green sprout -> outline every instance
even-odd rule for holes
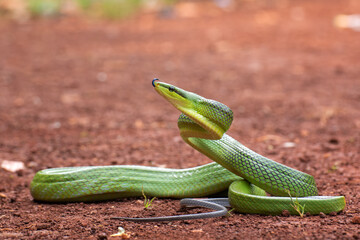
[[[304,216],[305,208],[305,204],[303,205],[302,206],[298,200],[298,198],[297,196],[295,201],[294,201],[289,190],[288,189],[288,193],[290,197],[291,201],[290,205],[291,205],[300,216],[302,219]]]
[[[330,167],[329,172],[334,172],[338,170],[338,166],[335,164],[334,164]]]
[[[236,209],[234,208],[231,209],[227,211],[227,215],[225,216],[230,217],[232,216],[232,212]]]
[[[148,199],[144,192],[143,186],[142,188],[142,194],[144,198],[144,209],[148,209],[152,208],[152,205],[153,201],[157,198],[155,197],[151,198],[153,199]]]

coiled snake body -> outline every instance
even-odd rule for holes
[[[345,198],[341,196],[318,196],[317,188],[313,177],[307,174],[273,161],[250,150],[231,137],[225,134],[232,122],[233,116],[231,109],[219,102],[207,99],[169,84],[159,82],[154,79],[152,83],[156,91],[178,109],[182,112],[178,120],[178,125],[181,136],[185,142],[211,159],[216,162],[189,169],[172,169],[136,166],[101,166],[56,168],[39,171],[35,176],[30,186],[31,194],[35,200],[50,202],[67,202],[109,200],[119,198],[141,196],[143,191],[149,196],[178,198],[191,197],[203,197],[229,189],[228,195],[230,204],[237,212],[273,215],[281,214],[284,209],[293,214],[298,214],[294,207],[294,203],[304,207],[304,212],[312,214],[339,212],[345,208]],[[161,220],[176,220],[176,217],[165,219]],[[267,197],[265,191],[272,195]]]

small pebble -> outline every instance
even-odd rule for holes
[[[292,142],[286,142],[284,143],[283,144],[283,148],[294,148],[296,145],[296,143]]]
[[[356,224],[360,224],[360,216],[354,216],[351,221],[351,223]]]
[[[40,223],[36,225],[36,230],[40,230],[47,229],[51,227],[51,224],[45,224],[47,223],[42,224]]]
[[[337,214],[337,212],[330,212],[329,215],[332,216],[336,216]]]
[[[99,235],[98,233],[97,239],[100,240],[107,240],[108,239],[106,234],[104,233],[100,233]]]
[[[327,215],[322,212],[320,212],[319,215],[321,218],[325,218],[326,216]]]
[[[331,138],[328,142],[332,144],[336,144],[334,145],[339,144],[339,140],[335,138]]]
[[[290,212],[287,210],[283,210],[282,212],[282,216],[287,217],[291,216],[290,215]]]

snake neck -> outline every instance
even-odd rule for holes
[[[244,178],[255,185],[265,190],[269,193],[276,196],[295,196],[299,197],[317,195],[317,188],[313,177],[309,175],[286,166],[269,159],[247,148],[237,141],[224,133],[230,128],[233,117],[232,111],[226,106],[213,100],[207,100],[203,98],[195,104],[193,111],[183,111],[178,120],[178,125],[180,134],[184,141],[197,150],[233,173]]]
[[[194,103],[192,108],[179,109],[183,112],[179,117],[178,122],[178,126],[180,130],[180,133],[183,138],[192,137],[202,138],[212,140],[216,140],[221,139],[223,135],[230,127],[233,120],[233,113],[231,109],[225,105],[219,102],[199,97]]]
[[[267,158],[249,149],[231,137],[224,133],[220,139],[212,140],[212,134],[207,130],[211,127],[206,128],[194,121],[189,117],[182,113],[177,121],[181,136],[186,143],[233,173],[244,178],[253,184],[265,190],[269,193],[275,196],[290,196],[300,197],[317,195],[317,190],[315,182],[312,176],[281,164]]]

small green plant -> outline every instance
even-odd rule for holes
[[[231,217],[232,216],[232,212],[236,209],[235,208],[233,208],[229,210],[228,211],[226,216],[228,217]]]
[[[110,19],[122,19],[127,17],[131,15],[137,11],[142,7],[142,3],[141,0],[104,0],[97,2],[97,7],[100,11],[100,15],[103,17]]]
[[[95,0],[78,0],[76,1],[79,7],[83,10],[89,10],[91,7],[94,1]]]
[[[334,164],[330,167],[329,172],[334,172],[338,170],[338,166],[335,164]]]
[[[61,5],[61,1],[59,0],[28,0],[27,5],[28,3],[28,8],[30,12],[33,16],[54,16],[59,14],[60,13]]]
[[[294,201],[289,190],[288,189],[288,193],[290,197],[291,201],[291,205],[300,216],[302,219],[304,216],[305,208],[305,204],[303,205],[300,204],[298,200],[298,198],[297,196],[295,201]]]
[[[144,209],[148,209],[152,208],[152,204],[155,199],[157,198],[155,197],[151,198],[153,199],[148,199],[144,192],[144,190],[142,187],[142,194],[144,198]]]

